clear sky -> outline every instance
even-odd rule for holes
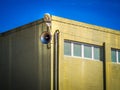
[[[87,23],[105,27],[113,29],[120,30],[120,0],[0,0],[0,32],[4,32],[14,28],[34,21],[39,19],[43,17],[44,13],[49,13],[53,15],[62,17],[70,19]]]

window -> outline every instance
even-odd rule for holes
[[[100,47],[94,47],[94,59],[99,60],[100,60],[100,55],[101,57],[100,52]]]
[[[102,60],[102,55],[103,57],[102,53],[103,55],[102,48],[103,47],[88,44],[81,43],[77,42],[69,41],[65,40],[64,45],[64,55],[75,57],[86,58],[86,59],[97,60]],[[120,52],[119,53],[120,55]]]
[[[120,49],[118,52],[118,61],[120,64]]]
[[[74,45],[73,48],[74,48],[73,51],[74,49],[73,53],[74,55],[72,56],[80,56],[81,58],[81,44],[76,43],[72,44]]]
[[[64,44],[64,55],[69,55],[70,57],[71,53],[71,43],[69,41],[65,41]]]
[[[84,45],[84,57],[87,58],[92,58],[92,47],[88,45]]]
[[[112,50],[111,54],[112,58],[112,62],[116,62],[116,50]]]
[[[112,62],[120,63],[120,50],[114,49],[112,49],[111,52],[111,58]]]

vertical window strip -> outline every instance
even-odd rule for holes
[[[120,64],[120,50],[118,50],[118,61]]]
[[[116,62],[119,63],[118,60],[118,50],[116,50]]]

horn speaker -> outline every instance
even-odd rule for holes
[[[47,44],[51,41],[51,37],[52,37],[50,32],[46,31],[45,31],[41,34],[40,39],[43,44]]]

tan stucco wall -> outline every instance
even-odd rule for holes
[[[1,85],[0,90],[50,90],[50,53],[50,49],[47,49],[46,45],[43,45],[40,41],[40,36],[43,31],[44,31],[45,27],[44,23],[40,22],[42,21],[37,21],[27,25],[17,28],[8,32],[3,33],[0,38],[0,70],[1,74],[0,77],[0,81]]]
[[[54,16],[52,16],[53,21],[52,22],[52,32],[56,31],[54,30],[59,30],[60,32],[60,37],[59,51],[60,49],[59,55],[60,53],[59,60],[59,89],[62,90],[103,90],[104,86],[103,88],[103,61],[97,61],[87,60],[79,58],[71,57],[64,56],[64,40],[71,40],[75,41],[80,42],[97,45],[105,47],[105,52],[106,68],[106,79],[107,85],[106,83],[107,90],[114,90],[115,87],[115,90],[119,90],[120,88],[119,84],[117,83],[120,83],[120,71],[119,73],[120,68],[120,64],[113,64],[111,61],[111,48],[115,48],[120,49],[120,32],[114,30],[96,26],[87,24],[84,23],[71,20]],[[105,46],[104,45],[105,42]]]
[[[0,90],[49,90],[53,90],[53,82],[54,54],[54,39],[53,41],[55,31],[58,30],[60,31],[59,38],[59,90],[104,90],[103,88],[104,86],[103,81],[104,83],[103,74],[103,61],[96,61],[73,57],[70,57],[64,56],[64,39],[69,40],[96,45],[103,46],[105,50],[105,58],[106,64],[105,62],[106,68],[106,86],[107,90],[120,90],[120,84],[119,86],[120,80],[120,64],[116,64],[111,62],[111,48],[113,48],[120,49],[120,32],[114,30],[83,23],[54,16],[52,16],[52,25],[51,29],[52,35],[52,40],[50,43],[51,48],[49,49],[48,50],[47,45],[42,44],[40,41],[40,36],[42,32],[47,30],[45,23],[41,23],[41,21],[37,21],[10,31],[2,35],[0,35],[0,68],[1,73],[0,80],[1,85]]]

